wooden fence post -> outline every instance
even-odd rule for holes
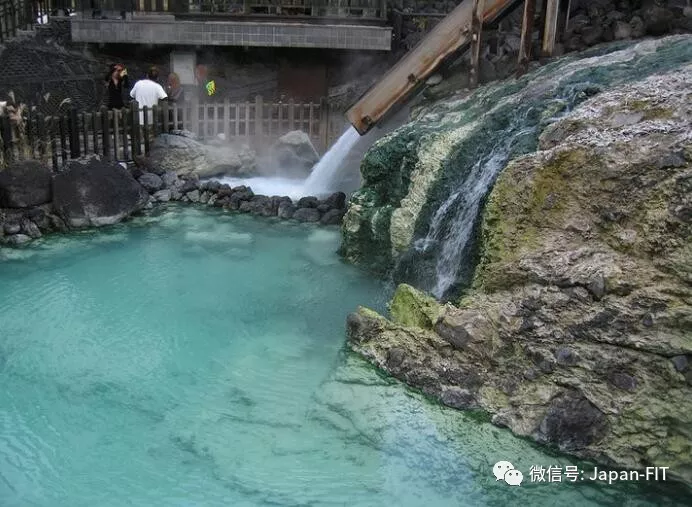
[[[329,132],[328,128],[329,118],[329,110],[328,101],[326,97],[322,97],[320,100],[320,108],[319,131],[319,137],[322,148],[323,153],[325,153],[329,147],[328,140]]]
[[[139,119],[137,102],[133,101],[130,105],[128,112],[130,117],[131,129],[131,151],[133,159],[136,156],[141,154],[141,147],[139,139],[140,135],[138,118]]]
[[[59,167],[58,158],[58,153],[56,133],[56,118],[54,115],[50,120],[49,132],[50,138],[50,144],[52,164],[55,171],[57,171]]]
[[[148,126],[149,122],[149,109],[147,106],[143,106],[142,109],[143,129],[145,154],[148,155],[150,150],[150,142],[149,135],[150,131]]]
[[[559,11],[559,0],[547,0],[545,6],[545,24],[542,41],[542,52],[541,56],[546,57],[552,56],[554,52],[557,33],[557,27]]]
[[[471,88],[475,88],[478,84],[479,80],[479,75],[480,61],[479,63],[480,54],[481,36],[483,24],[484,0],[474,0],[471,28],[471,39],[470,54],[471,62],[469,80],[469,84]]]
[[[288,102],[288,125],[289,131],[296,130],[295,125],[295,104],[293,99],[291,98]]]
[[[94,154],[99,155],[98,140],[99,122],[97,118],[100,113],[94,111],[91,118],[92,130],[92,134],[93,150]]]
[[[517,74],[520,75],[524,74],[528,69],[528,65],[531,58],[532,37],[533,33],[536,0],[524,0],[524,5],[521,29],[521,39],[518,60],[518,69]]]
[[[198,96],[194,95],[191,101],[191,114],[190,119],[191,125],[189,129],[193,133],[198,136],[200,135],[199,122],[199,101]]]
[[[223,116],[224,120],[223,121],[223,133],[227,141],[231,141],[230,116],[230,102],[228,98],[225,98],[223,105],[223,112],[224,110]]]
[[[0,118],[0,135],[2,138],[2,142],[4,153],[4,158],[6,163],[11,162],[13,158],[12,155],[13,146],[12,133],[12,128],[10,120],[8,114],[3,114]]]
[[[44,115],[41,113],[36,114],[37,134],[37,143],[39,158],[43,163],[46,159],[47,148],[46,143],[46,131]]]
[[[113,118],[113,152],[114,160],[117,161],[119,160],[119,153],[120,143],[119,139],[120,127],[120,122],[119,120],[120,112],[117,108],[112,110]]]
[[[81,113],[82,134],[83,136],[83,151],[85,157],[90,153],[88,153],[89,129],[88,114],[84,113]]]
[[[101,109],[102,129],[102,141],[103,155],[105,159],[110,160],[110,124],[109,111],[104,105]]]
[[[170,112],[169,104],[167,101],[163,101],[162,105],[163,125],[163,132],[168,134],[169,130],[169,110]]]
[[[79,127],[78,129],[79,122],[76,108],[72,107],[69,112],[68,129],[68,133],[70,148],[70,158],[76,159],[80,157],[79,135]]]
[[[66,133],[67,135],[67,124],[66,117],[62,114],[59,118],[59,122],[60,144],[62,161],[63,165],[65,164],[68,159]]]
[[[264,131],[263,126],[264,110],[264,106],[263,99],[261,95],[257,95],[255,99],[255,137],[260,143],[264,143]],[[271,132],[271,118],[270,116],[269,125],[269,132]],[[248,126],[245,128],[249,128],[249,124]]]
[[[130,143],[128,137],[128,121],[129,111],[125,108],[121,109],[122,113],[122,134],[123,156],[123,160],[125,161],[132,160],[129,153],[129,149]]]

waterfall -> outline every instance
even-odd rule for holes
[[[518,133],[508,133],[508,137],[494,146],[489,154],[476,162],[457,188],[442,204],[434,214],[427,235],[414,243],[414,248],[424,253],[437,245],[438,251],[435,266],[435,279],[431,293],[438,298],[442,298],[457,281],[463,258],[471,239],[481,203],[497,176],[509,159],[513,142],[522,135],[531,133],[534,129],[526,129]]]
[[[313,168],[311,173],[302,186],[303,195],[322,195],[334,191],[333,182],[345,159],[351,150],[361,137],[354,127],[350,126],[337,141],[319,161]]]

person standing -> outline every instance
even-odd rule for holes
[[[124,107],[123,90],[130,87],[128,74],[126,68],[121,64],[114,64],[110,66],[109,73],[105,76],[106,98],[106,104],[109,109],[119,109]]]
[[[163,88],[157,81],[159,74],[157,67],[151,67],[147,73],[147,78],[137,81],[130,92],[130,96],[137,102],[140,108],[151,108],[158,104],[159,100],[166,99],[168,96]],[[147,124],[152,125],[152,116],[151,111],[147,111]],[[144,125],[144,117],[143,110],[140,110],[139,117],[140,125]]]

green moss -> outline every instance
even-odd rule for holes
[[[393,321],[404,326],[410,326],[428,329],[432,329],[440,314],[441,310],[441,306],[435,299],[412,287],[406,284],[400,284],[397,288],[390,304],[390,313]]]

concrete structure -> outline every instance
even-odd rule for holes
[[[103,43],[127,43],[195,46],[194,45],[222,46],[313,48],[390,51],[391,46],[391,27],[350,24],[316,24],[305,22],[276,21],[271,19],[264,21],[205,21],[176,19],[173,15],[155,15],[135,16],[130,19],[93,19],[83,16],[71,17],[72,40],[76,42]]]

